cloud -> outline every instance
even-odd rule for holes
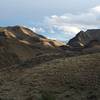
[[[81,30],[85,30],[89,28],[89,29],[92,28],[98,28],[98,27],[100,23],[100,5],[98,6],[97,6],[88,10],[88,11],[83,13],[77,14],[72,14],[70,13],[64,14],[60,16],[54,15],[50,17],[46,17],[45,19],[45,23],[47,23],[47,26],[51,28],[49,29],[53,28],[57,28],[56,29],[64,31],[66,33],[76,33],[80,31]]]
[[[82,30],[93,29],[100,28],[100,5],[98,6],[97,6],[87,10],[88,11],[77,14],[67,13],[60,16],[56,15],[53,15],[49,17],[45,17],[44,21],[41,23],[40,27],[37,28],[33,28],[34,31],[36,31],[40,33],[47,32],[47,33],[52,35],[54,36],[60,35],[58,34],[62,34],[66,37],[66,41],[69,37],[69,39],[71,38],[80,31]],[[53,37],[55,38],[57,37]],[[55,34],[57,35],[54,35]]]
[[[41,27],[31,27],[33,28],[30,27],[31,30],[37,33],[42,33],[46,31]]]
[[[98,6],[97,6],[91,9],[93,11],[97,13],[100,13],[100,5]]]
[[[64,31],[65,34],[66,32],[68,33],[72,32],[70,33],[76,33],[80,31],[81,30],[77,27],[71,26],[62,26],[57,28],[61,29],[60,30]]]

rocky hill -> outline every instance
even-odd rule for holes
[[[69,46],[74,49],[78,49],[89,48],[96,47],[100,46],[100,29],[92,29],[90,30],[85,31],[87,32],[81,31],[75,36],[75,37],[71,39],[68,43]],[[100,49],[100,48],[99,47],[99,49]]]
[[[19,26],[13,26],[11,27],[0,27],[0,63],[2,67],[9,65],[11,65],[21,62],[25,62],[23,61],[29,60],[34,57],[38,55],[49,53],[55,52],[59,52],[60,51],[56,48],[58,47],[62,45],[63,45],[63,43],[55,40],[52,40],[48,39],[45,37],[36,33],[29,29],[25,27]]]

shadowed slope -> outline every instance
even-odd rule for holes
[[[75,37],[70,40],[69,40],[68,44],[73,50],[77,49],[75,50],[80,49],[78,50],[85,48],[93,48],[91,47],[96,48],[94,47],[98,46],[100,50],[100,29],[92,29],[90,30],[85,31],[87,32],[80,31]]]

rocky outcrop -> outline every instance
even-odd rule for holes
[[[89,30],[85,31],[87,32],[81,31],[73,38],[68,42],[68,44],[71,48],[75,49],[79,49],[89,47],[94,47],[96,45],[100,45],[100,29],[93,29]]]

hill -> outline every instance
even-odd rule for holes
[[[0,27],[0,63],[2,67],[6,67],[8,65],[12,65],[17,64],[21,62],[23,62],[27,60],[29,60],[38,55],[49,53],[55,52],[59,52],[59,51],[58,47],[62,45],[63,45],[63,43],[55,40],[48,39],[45,37],[36,33],[29,29],[25,27],[19,26],[11,26],[7,27]]]
[[[100,50],[100,29],[90,29],[92,30],[88,30],[84,32],[85,31],[80,31],[75,37],[70,40],[69,41],[67,45],[69,45],[72,49],[76,50],[74,49],[78,50],[86,48],[91,48],[95,49],[93,48],[98,49]]]

